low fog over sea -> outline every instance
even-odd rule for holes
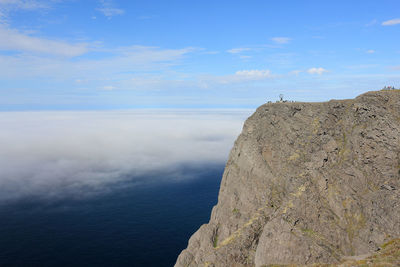
[[[251,110],[130,110],[126,111],[82,111],[4,112],[0,113],[0,122],[2,126],[0,133],[0,262],[4,266],[38,265],[43,266],[111,265],[126,266],[172,266],[182,249],[186,247],[188,239],[199,226],[208,221],[212,206],[216,204],[219,187],[226,159],[235,139],[240,132],[244,121],[250,114]]]

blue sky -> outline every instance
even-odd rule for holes
[[[0,110],[97,109],[154,108],[253,108],[269,100],[276,100],[279,94],[283,93],[287,99],[302,101],[320,101],[332,99],[351,98],[366,91],[379,89],[386,85],[400,86],[400,4],[399,0],[387,1],[313,1],[147,1],[89,0],[85,1],[67,0],[0,0]]]

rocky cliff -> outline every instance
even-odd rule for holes
[[[209,223],[204,225],[190,238],[188,246],[180,255],[175,266],[261,266],[273,264],[288,264],[339,263],[346,259],[367,257],[372,253],[382,251],[382,244],[400,237],[400,89],[365,93],[352,100],[334,100],[322,103],[275,103],[262,105],[245,123],[242,131],[231,151],[222,180],[217,204],[213,209]],[[394,264],[400,263],[395,257]]]

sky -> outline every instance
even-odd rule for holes
[[[254,108],[270,100],[277,100],[279,94],[284,94],[285,99],[299,101],[325,101],[331,99],[352,98],[366,91],[380,89],[386,85],[400,86],[400,1],[393,0],[318,1],[314,0],[292,1],[188,1],[56,0],[0,0],[0,111],[57,110],[97,110],[143,108]]]

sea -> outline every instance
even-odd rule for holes
[[[168,182],[157,178],[158,182],[136,184],[136,179],[128,180],[114,186],[106,193],[82,199],[65,198],[58,200],[27,198],[0,206],[0,266],[160,266],[173,266],[179,254],[186,246],[191,235],[203,224],[208,222],[212,208],[217,202],[217,197],[223,170],[223,165],[209,165],[205,166],[186,166],[181,171],[182,175],[196,173],[195,177],[180,182]],[[149,177],[153,182],[156,177]]]

